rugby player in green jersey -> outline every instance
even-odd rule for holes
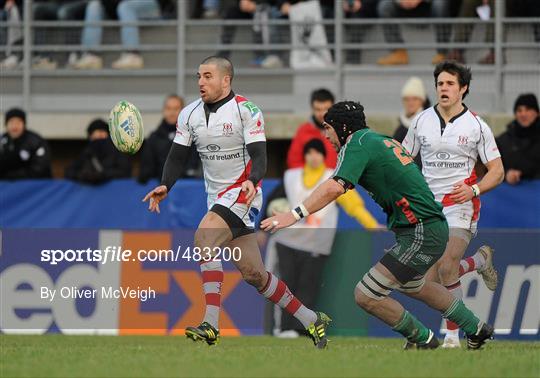
[[[442,285],[424,280],[426,272],[442,255],[446,247],[449,231],[440,203],[436,202],[432,193],[412,158],[397,141],[372,131],[366,125],[363,107],[359,103],[347,101],[335,104],[326,112],[324,125],[327,137],[339,153],[338,164],[333,177],[322,184],[301,204],[291,212],[278,214],[263,221],[260,228],[273,232],[292,225],[302,218],[321,209],[357,184],[365,188],[388,216],[387,227],[395,233],[397,243],[379,262],[366,273],[357,285],[354,292],[356,303],[366,311],[380,319],[421,349],[432,349],[438,347],[439,343],[433,332],[418,320],[397,301],[388,296],[392,290],[398,290],[409,296],[422,301],[442,313],[444,317],[458,324],[466,333],[468,349],[479,349],[493,334],[493,327],[481,321],[464,304],[461,300],[457,299]]]

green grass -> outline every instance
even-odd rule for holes
[[[209,347],[205,344],[192,342],[181,337],[137,336],[65,336],[61,335],[27,336],[0,335],[0,376],[111,376],[155,376],[290,377],[357,376],[372,377],[540,377],[540,343],[493,341],[481,351],[454,350],[412,351],[401,351],[402,339],[387,339],[333,337],[328,350],[316,350],[308,339],[285,340],[266,337],[223,338],[218,346]]]

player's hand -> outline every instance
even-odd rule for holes
[[[151,191],[143,198],[143,202],[149,201],[149,206],[148,208],[150,212],[155,212],[160,213],[159,203],[166,198],[168,193],[166,185],[160,185]]]
[[[474,194],[472,188],[464,182],[459,182],[453,186],[453,190],[450,194],[450,198],[456,203],[458,204],[462,204],[471,200],[474,196]]]
[[[284,228],[288,227],[296,223],[296,219],[290,211],[285,213],[274,213],[275,215],[266,219],[261,222],[261,229],[274,233],[278,230]]]
[[[241,191],[245,193],[248,208],[250,206],[257,193],[257,190],[251,180],[247,180],[242,183]]]

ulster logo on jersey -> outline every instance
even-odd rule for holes
[[[459,136],[458,139],[458,145],[460,146],[467,145],[468,143],[468,136]]]
[[[233,135],[233,127],[232,123],[224,123],[223,126],[223,131],[222,136],[228,137]]]

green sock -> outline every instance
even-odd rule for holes
[[[427,342],[429,335],[430,330],[412,315],[408,311],[404,311],[404,312],[398,323],[393,327],[393,330],[401,334],[405,337],[411,342],[416,343],[423,343]]]
[[[464,304],[462,300],[455,299],[455,300],[447,310],[443,313],[443,317],[459,325],[460,328],[468,335],[473,335],[477,333],[480,320],[476,317],[474,313],[467,308]]]

